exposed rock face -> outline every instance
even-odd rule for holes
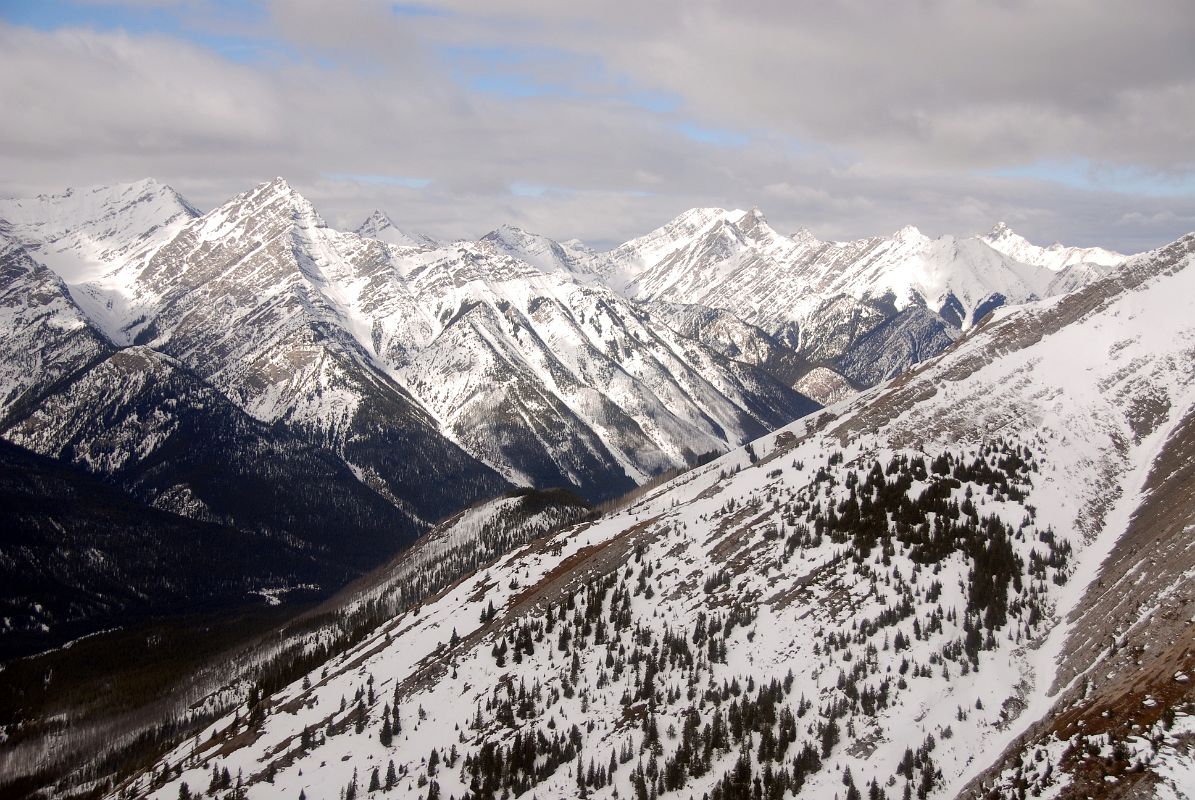
[[[60,380],[71,375],[111,352],[114,348],[89,321],[72,299],[64,282],[53,272],[30,257],[24,249],[0,234],[0,328],[3,332],[3,346],[0,350],[0,422],[15,412],[34,404]]]

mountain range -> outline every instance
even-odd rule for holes
[[[1098,248],[1036,247],[1000,224],[984,236],[927,238],[914,229],[846,243],[775,232],[758,210],[693,209],[657,230],[605,252],[504,226],[474,241],[441,242],[402,230],[378,211],[354,232],[333,230],[287,182],[276,178],[203,214],[154,181],[1,203],[0,486],[9,533],[2,543],[4,654],[25,655],[105,627],[288,598],[332,598],[256,640],[239,642],[146,711],[53,713],[7,720],[0,769],[39,796],[91,793],[106,797],[665,797],[1179,797],[1189,795],[1195,713],[1188,625],[1194,614],[1192,416],[1195,412],[1195,235],[1131,258]],[[37,675],[38,659],[24,660],[18,675]]]
[[[379,210],[353,232],[335,230],[281,177],[257,186],[202,214],[171,188],[152,180],[0,202],[0,433],[10,443],[99,479],[144,507],[243,532],[250,563],[296,565],[259,571],[264,591],[314,585],[328,591],[411,543],[423,529],[460,508],[520,486],[568,488],[596,502],[611,499],[661,474],[728,450],[900,373],[943,350],[994,308],[1074,290],[1115,270],[1125,257],[1099,249],[1037,248],[1001,226],[983,237],[928,239],[914,230],[848,243],[820,242],[807,232],[783,237],[758,212],[694,209],[652,232],[605,253],[505,226],[474,241],[441,242],[399,229]],[[72,631],[111,624],[129,608],[97,596],[84,603],[26,604],[26,612],[6,617],[4,632],[53,643]],[[23,561],[22,570],[52,569],[45,553]],[[171,547],[141,532],[150,553]],[[81,532],[107,564],[115,558]]]
[[[460,558],[472,542],[492,560],[429,594],[389,606],[345,642],[212,717],[198,718],[189,737],[106,786],[110,797],[458,797],[961,798],[1190,797],[1195,703],[1190,626],[1195,610],[1193,419],[1195,415],[1195,239],[1195,234],[1123,261],[1109,274],[1068,293],[995,309],[964,328],[940,355],[609,507],[604,514],[577,517],[561,508],[546,529],[540,505],[512,517],[513,501],[484,504],[445,522],[409,560],[401,557],[343,603],[356,608]],[[977,298],[952,289],[964,309]]]

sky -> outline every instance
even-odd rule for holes
[[[781,232],[804,227],[825,240],[884,234],[911,223],[930,235],[980,233],[1002,220],[1034,242],[1105,246],[1136,253],[1195,230],[1195,10],[1190,0],[764,0],[444,1],[320,0],[0,0],[0,195],[17,196],[152,177],[171,185],[203,211],[278,174],[309,198],[331,225],[352,229],[378,207],[401,227],[447,239],[476,237],[503,223],[604,248],[651,230],[692,206],[758,207]]]

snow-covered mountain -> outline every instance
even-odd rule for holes
[[[73,262],[66,303],[87,329],[120,346],[135,344],[168,355],[258,420],[279,425],[339,454],[363,481],[417,518],[432,521],[447,510],[503,489],[501,477],[519,484],[576,486],[593,496],[612,496],[661,471],[691,462],[702,453],[740,444],[817,406],[757,364],[739,362],[677,333],[604,285],[590,268],[600,257],[578,244],[562,245],[507,227],[475,243],[443,244],[399,232],[382,213],[371,216],[358,234],[336,231],[285,181],[277,178],[197,217],[190,207],[147,228],[148,208],[163,217],[175,193],[152,182],[83,193],[106,212],[114,242],[130,230],[137,246],[110,247],[102,268],[83,268],[88,249],[62,250]],[[35,258],[38,244],[19,231],[42,230],[30,201],[11,201],[26,226],[10,234]],[[16,377],[10,393],[25,391]]]
[[[980,238],[992,248],[1020,262],[1044,267],[1058,273],[1069,267],[1084,264],[1099,268],[1114,268],[1126,259],[1125,255],[1099,247],[1068,247],[1057,242],[1045,248],[1033,244],[1014,232],[1004,222],[996,224],[990,232]]]
[[[1041,250],[1058,256],[1049,267],[1015,261],[987,239],[1029,258],[1038,251],[1005,229],[984,239],[928,239],[909,227],[891,238],[827,244],[806,233],[782,237],[755,211],[695,210],[606,254],[505,226],[474,242],[441,243],[399,230],[378,211],[355,234],[333,230],[285,180],[276,178],[201,216],[169,187],[151,181],[3,202],[1,227],[10,269],[6,404],[27,401],[87,362],[134,343],[168,355],[259,421],[280,425],[341,457],[363,482],[418,519],[430,522],[459,502],[481,499],[505,484],[576,486],[593,496],[612,496],[662,471],[744,442],[815,408],[801,388],[827,403],[891,377],[944,349],[978,317],[1000,304],[1072,290],[1108,271],[1117,256],[1103,251]]]
[[[871,386],[940,351],[992,309],[1007,303],[1019,303],[1069,292],[1106,274],[1125,257],[1099,249],[1036,248],[1003,227],[984,237],[930,239],[911,226],[890,235],[847,242],[822,242],[807,231],[784,237],[772,228],[757,208],[749,211],[700,208],[688,211],[661,228],[612,250],[605,274],[617,276],[625,294],[642,301],[661,301],[722,309],[782,340],[811,364],[833,367],[856,382]],[[866,336],[872,337],[860,354],[851,352]]]
[[[133,183],[65,190],[61,193],[22,199],[0,198],[0,218],[8,224],[10,237],[24,244],[35,258],[53,270],[70,285],[103,279],[113,268],[141,260],[175,235],[183,224],[199,212],[170,187],[149,179]]]
[[[60,194],[21,199],[0,199],[0,230],[9,239],[25,248],[31,257],[54,272],[69,288],[73,301],[84,309],[91,323],[118,344],[128,344],[119,329],[138,312],[129,295],[138,270],[157,249],[173,238],[187,222],[197,216],[199,212],[170,187],[148,178],[134,183],[66,190]]]
[[[654,322],[632,303],[593,279],[584,264],[597,256],[576,245],[565,246],[512,228],[501,229],[475,243],[461,242],[414,252],[390,248],[380,261],[328,279],[343,288],[343,316],[352,321],[357,339],[416,396],[467,451],[518,484],[573,485],[603,496],[616,494],[660,471],[692,461],[699,454],[736,444],[812,409],[815,405],[765,372],[727,358]]]
[[[496,252],[510,256],[532,265],[545,272],[563,271],[581,276],[601,276],[606,260],[603,256],[577,240],[558,242],[539,234],[535,234],[511,225],[504,225],[482,237],[481,242],[490,245]]]
[[[398,228],[382,210],[376,210],[354,231],[361,237],[376,239],[397,247],[408,247],[423,248],[440,246],[440,242],[421,233],[406,231]]]
[[[379,790],[414,797],[580,796],[855,797],[1183,796],[1193,761],[1184,738],[1192,727],[1190,620],[1195,609],[1191,437],[1195,403],[1195,234],[1124,263],[1115,275],[1070,294],[996,312],[945,353],[898,379],[814,414],[643,494],[627,506],[532,542],[405,612],[381,620],[372,634],[204,727],[150,767],[113,786],[108,796],[167,798],[235,789],[248,798],[366,796]]]
[[[695,210],[606,254],[509,227],[451,245],[401,232],[377,213],[357,233],[333,230],[286,181],[276,178],[200,215],[166,187],[145,183],[7,203],[0,219],[1,484],[11,517],[37,534],[0,553],[0,573],[22,576],[3,596],[5,632],[47,642],[106,621],[315,582],[338,586],[430,529],[417,546],[237,664],[227,685],[179,704],[162,730],[122,728],[127,742],[189,737],[150,768],[110,776],[109,797],[362,797],[378,788],[407,796],[790,797],[1010,796],[1173,785],[1191,762],[1177,733],[1192,730],[1186,624],[1193,616],[1191,419],[1195,417],[1195,235],[1143,256],[1031,245],[1002,227],[983,237],[929,239],[914,229],[844,244],[776,233],[758,211]],[[204,596],[210,552],[189,563],[168,557],[178,538],[237,554],[238,568]],[[50,727],[16,730],[21,756],[0,754],[0,773],[35,761]],[[565,492],[506,494],[512,484],[573,487],[605,503],[602,517]],[[53,508],[51,491],[74,492],[97,524]]]
[[[612,250],[611,259],[633,277],[625,291],[636,298],[705,305],[726,309],[772,333],[807,319],[818,306],[838,296],[889,301],[898,311],[917,304],[940,314],[960,328],[968,328],[999,302],[1015,303],[1053,295],[1074,285],[1063,280],[1070,269],[1084,263],[1109,269],[1124,260],[1123,256],[1098,249],[1036,248],[1002,226],[986,237],[930,239],[910,225],[888,237],[875,237],[849,242],[822,242],[805,230],[789,238],[774,231],[758,209],[746,210],[694,209],[647,235]]]
[[[476,500],[501,490],[503,482],[442,436],[437,422],[379,362],[357,337],[365,337],[352,313],[365,276],[387,258],[388,250],[381,244],[329,229],[308,202],[281,179],[260,186],[189,222],[144,264],[131,285],[132,306],[142,310],[121,329],[127,337],[177,359],[254,417],[268,423],[278,423],[339,454],[363,481],[417,518],[435,520],[463,499]]]
[[[519,482],[546,480],[557,470],[578,485],[589,485],[601,476],[585,477],[585,471],[599,470],[621,490],[631,487],[621,473],[638,482],[659,471],[690,462],[699,454],[746,440],[764,430],[813,409],[813,404],[761,370],[727,358],[655,322],[638,307],[603,286],[585,283],[564,272],[545,273],[503,255],[496,261],[483,246],[464,246],[410,271],[410,281],[423,306],[433,312],[428,345],[395,364],[414,393],[448,425],[468,450]],[[521,431],[510,426],[510,419],[522,420]]]

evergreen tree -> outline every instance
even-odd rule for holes
[[[388,706],[383,716],[383,722],[379,737],[380,743],[387,748],[391,745],[393,737],[393,731],[392,731],[389,711]]]

